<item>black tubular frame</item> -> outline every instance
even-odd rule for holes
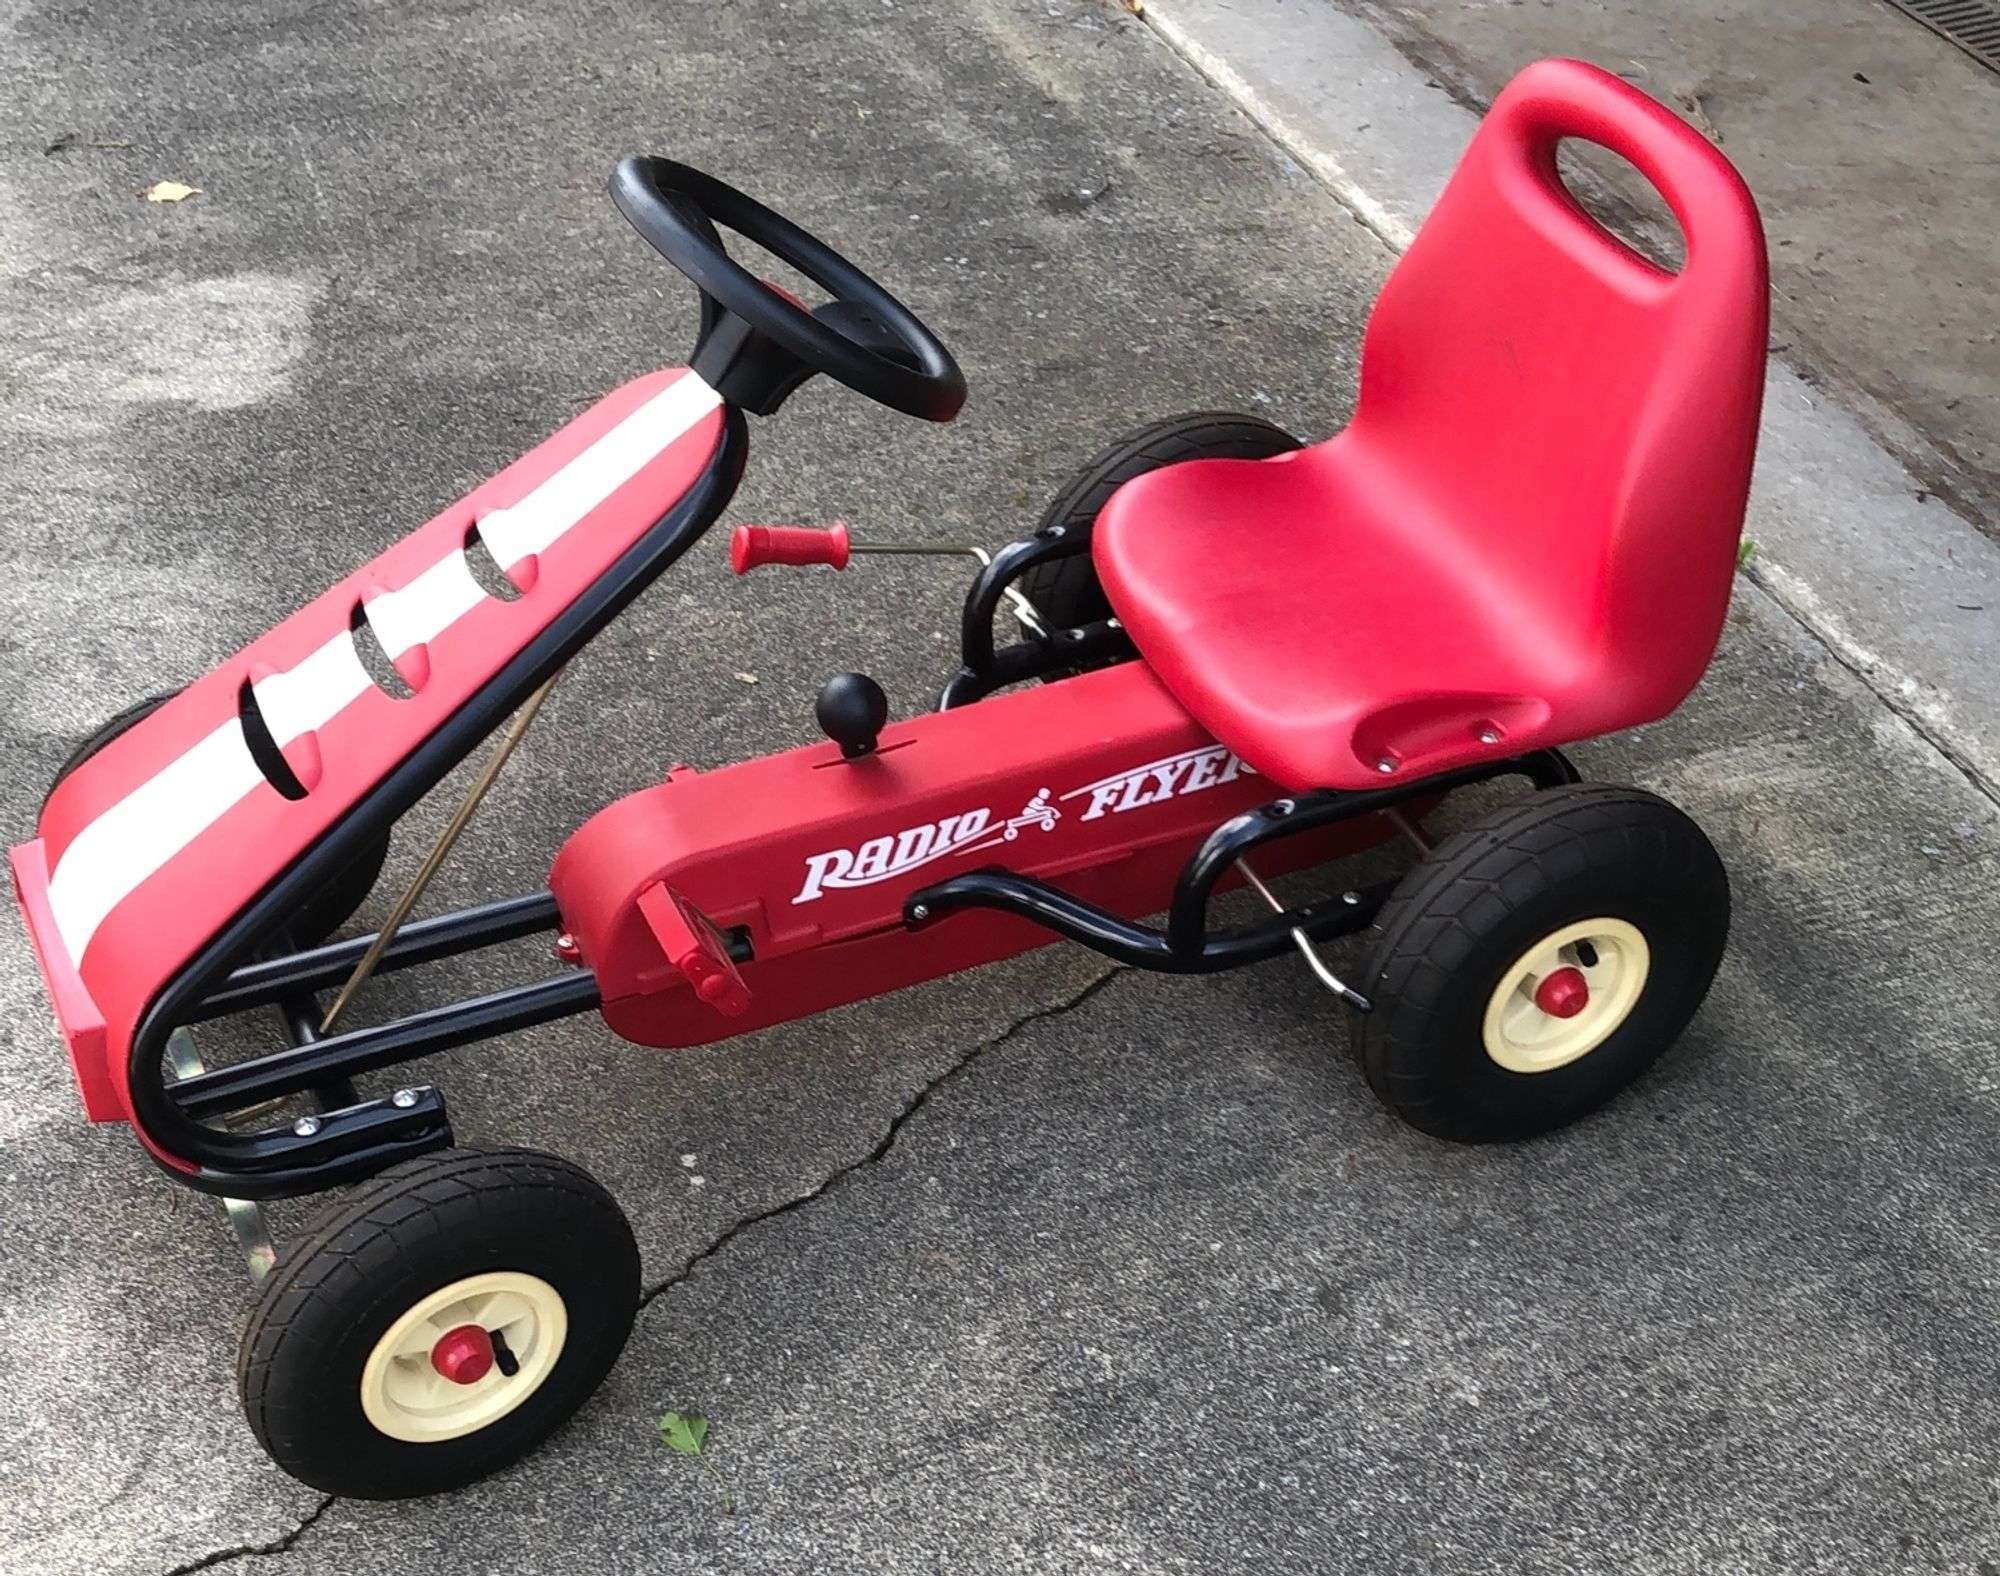
[[[692,488],[601,576],[210,942],[149,1006],[134,1036],[128,1070],[134,1124],[149,1152],[178,1180],[203,1191],[254,1201],[322,1191],[453,1142],[442,1095],[421,1083],[371,1101],[357,1098],[352,1078],[493,1036],[589,1011],[601,1004],[595,976],[578,966],[544,979],[409,1014],[390,1022],[321,1036],[319,993],[345,980],[375,938],[366,936],[296,950],[287,946],[288,923],[307,899],[435,785],[696,540],[725,508],[744,469],[748,436],[743,411],[728,404],[719,448]],[[1207,915],[1216,886],[1255,847],[1506,775],[1524,775],[1542,789],[1578,780],[1562,754],[1550,749],[1366,791],[1321,790],[1278,799],[1222,823],[1185,862],[1162,930],[1127,920],[1036,879],[994,869],[968,872],[913,893],[904,906],[905,924],[916,929],[972,907],[1007,911],[1132,966],[1177,973],[1211,973],[1272,957],[1294,945],[1294,932],[1322,941],[1367,927],[1394,889],[1388,881],[1307,904],[1238,930],[1210,932]],[[992,625],[1007,587],[1029,568],[1089,550],[1088,534],[1053,526],[1000,552],[978,577],[965,603],[962,665],[942,704],[963,704],[1004,686],[1134,654],[1128,636],[1113,620],[995,648]],[[542,892],[412,922],[400,930],[376,966],[389,972],[558,929],[561,920],[553,896]],[[256,1008],[277,1008],[287,1029],[285,1048],[169,1082],[164,1062],[175,1029]],[[309,1094],[320,1110],[287,1126],[251,1132],[210,1125],[211,1120]],[[730,955],[747,960],[748,942],[732,935]]]
[[[170,1085],[169,1096],[184,1114],[197,1119],[225,1114],[256,1103],[323,1087],[331,1080],[349,1078],[503,1033],[527,1028],[594,1009],[600,1000],[595,977],[586,971],[578,971],[411,1014],[382,1025],[355,1029],[321,1038],[311,1031],[291,1050],[208,1071]]]
[[[559,928],[560,918],[553,896],[545,892],[478,906],[473,909],[410,922],[401,928],[372,971],[377,975]],[[258,960],[231,971],[217,989],[196,1003],[184,1022],[206,1021],[258,1007],[285,1003],[289,998],[343,984],[375,939],[370,934],[297,952]]]
[[[1115,620],[1098,621],[1079,629],[1051,629],[1046,637],[1023,640],[995,649],[994,620],[1007,589],[1035,566],[1089,553],[1090,533],[1059,525],[1045,527],[997,552],[973,582],[965,601],[961,623],[961,666],[942,692],[938,709],[947,710],[981,699],[999,689],[1086,665],[1136,656],[1129,636]]]
[[[319,1039],[310,1032],[312,990],[343,976],[369,937],[283,958],[250,961],[281,938],[301,905],[421,798],[701,536],[728,505],[747,459],[747,420],[739,409],[725,404],[722,440],[695,484],[610,567],[201,950],[150,1004],[134,1034],[127,1070],[133,1124],[149,1152],[176,1179],[205,1192],[246,1199],[295,1196],[358,1180],[404,1159],[449,1146],[452,1135],[441,1096],[422,1086],[334,1110],[287,1127],[255,1132],[228,1132],[200,1119],[279,1092],[339,1091],[348,1075],[592,1008],[598,1001],[594,978],[582,970],[384,1025]],[[175,1028],[263,1002],[280,1005],[292,1030],[290,1048],[175,1084],[164,1072],[166,1045]],[[389,949],[397,968],[550,928],[553,902],[529,897],[411,926]]]
[[[970,908],[994,909],[1020,917],[1128,965],[1162,972],[1195,974],[1221,971],[1275,956],[1293,947],[1295,930],[1316,941],[1352,933],[1370,924],[1395,885],[1390,881],[1290,910],[1247,928],[1219,933],[1208,930],[1208,910],[1215,887],[1240,859],[1262,844],[1349,821],[1500,776],[1525,775],[1539,790],[1579,782],[1575,767],[1558,750],[1543,750],[1373,790],[1320,790],[1277,800],[1240,814],[1219,826],[1187,860],[1177,882],[1164,931],[1126,919],[1041,881],[1002,870],[971,871],[912,893],[903,907],[906,923],[917,928]]]

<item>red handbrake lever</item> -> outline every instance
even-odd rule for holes
[[[739,575],[765,564],[795,565],[829,564],[837,570],[846,568],[853,550],[847,525],[842,521],[827,528],[757,525],[739,525],[732,532],[730,551],[732,569]]]
[[[640,892],[636,905],[669,962],[682,974],[699,999],[725,1016],[740,1016],[749,1005],[750,993],[727,950],[727,943],[709,919],[686,898],[663,882],[655,882]]]

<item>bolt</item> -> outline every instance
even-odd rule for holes
[[[391,1098],[391,1104],[398,1108],[407,1109],[415,1106],[419,1098],[417,1090],[410,1088],[403,1088],[395,1091]]]
[[[1376,769],[1383,774],[1392,774],[1396,769],[1396,763],[1392,758],[1384,757],[1377,760]]]
[[[1358,891],[1350,890],[1341,893],[1341,901],[1345,904],[1351,906],[1359,906],[1361,899]]]
[[[1479,742],[1485,745],[1495,745],[1499,743],[1501,736],[1497,729],[1490,726],[1481,729],[1478,734]]]
[[[322,1124],[318,1117],[308,1115],[300,1117],[293,1123],[292,1130],[297,1137],[310,1138],[320,1131]]]
[[[911,918],[916,921],[923,921],[929,919],[929,910],[926,904],[915,904],[911,910]]]

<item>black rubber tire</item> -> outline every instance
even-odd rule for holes
[[[1377,918],[1373,950],[1360,988],[1374,1007],[1360,1019],[1355,1048],[1370,1086],[1382,1102],[1415,1128],[1463,1143],[1523,1139],[1564,1126],[1600,1105],[1645,1072],[1681,1033],[1705,997],[1726,945],[1730,906],[1727,872],[1701,828],[1672,804],[1641,790],[1601,785],[1563,787],[1499,808],[1440,844],[1405,877]],[[1605,1041],[1567,1065],[1536,1074],[1508,1070],[1487,1053],[1481,1028],[1488,1001],[1510,967],[1539,939],[1570,923],[1602,916],[1622,919],[1642,932],[1651,955],[1646,985],[1626,1019]]]
[[[268,1279],[242,1336],[237,1367],[239,1394],[252,1432],[279,1467],[309,1486],[338,1495],[386,1501],[448,1491],[478,1480],[527,1454],[580,1408],[606,1377],[626,1343],[638,1306],[641,1261],[627,1219],[611,1196],[583,1170],[559,1158],[527,1150],[454,1149],[394,1166],[321,1215]],[[476,1432],[449,1441],[418,1443],[392,1438],[370,1423],[361,1405],[361,1374],[377,1341],[404,1312],[442,1285],[483,1272],[509,1270],[541,1277],[561,1294],[568,1320],[567,1338],[553,1369],[525,1402]]]
[[[293,925],[294,939],[301,945],[315,945],[336,933],[369,896],[379,878],[389,852],[389,834],[385,832],[367,846],[341,873],[324,885],[300,911]],[[44,810],[56,787],[86,761],[180,692],[170,691],[145,698],[110,717],[73,749],[51,782],[43,803]]]
[[[1089,534],[1100,511],[1118,488],[1139,475],[1187,460],[1221,458],[1262,459],[1301,448],[1301,442],[1272,423],[1256,416],[1200,411],[1157,421],[1111,444],[1080,469],[1052,501],[1037,527],[1061,526],[1071,533]],[[1075,628],[1113,616],[1087,552],[1031,568],[1017,584],[1051,628]]]

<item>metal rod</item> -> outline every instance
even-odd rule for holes
[[[934,543],[862,543],[849,539],[849,554],[875,554],[889,556],[972,556],[983,566],[990,566],[993,557],[986,549],[970,544]],[[1046,639],[1049,632],[1031,601],[1011,583],[1001,593],[1014,609],[1017,618],[1032,635]]]
[[[279,1005],[291,1043],[296,1047],[314,1044],[323,1038],[317,1026],[323,1018],[316,994],[304,992],[286,997]],[[312,1094],[321,1111],[339,1110],[358,1104],[361,1098],[351,1079],[343,1075],[337,1075],[313,1087]]]
[[[561,674],[557,672],[544,681],[525,701],[394,908],[390,916],[339,991],[319,1027],[322,1034],[329,1033],[362,985],[367,981],[419,899],[444,862],[512,753],[519,745]]]
[[[1421,854],[1428,855],[1435,848],[1435,841],[1398,808],[1389,808],[1381,812]]]
[[[378,975],[555,929],[561,924],[559,911],[552,895],[544,891],[406,923],[378,959],[373,973]],[[278,1004],[294,994],[329,989],[343,982],[376,940],[371,934],[245,965],[233,971],[213,994],[203,1000],[189,1021],[204,1021],[247,1009]]]
[[[1332,973],[1302,930],[1294,927],[1289,933],[1309,967],[1322,984],[1338,997],[1364,1012],[1373,1010],[1371,1002]],[[1246,881],[1274,912],[1282,916],[1287,912],[1286,907],[1245,860],[1240,857],[1234,863]],[[1390,815],[1400,819],[1396,812],[1390,811]]]
[[[1037,879],[999,870],[980,870],[955,876],[914,893],[905,903],[905,923],[920,927],[968,909],[991,909],[1015,915],[1123,963],[1160,972],[1190,974],[1217,972],[1278,956],[1294,945],[1293,929],[1328,940],[1364,928],[1387,899],[1392,883],[1382,883],[1353,896],[1321,903],[1287,913],[1293,924],[1269,923],[1227,933],[1203,935],[1193,948],[1173,946],[1163,932],[1121,917]]]
[[[214,1117],[252,1103],[315,1088],[335,1078],[359,1075],[509,1031],[528,1028],[593,1009],[601,1001],[595,976],[580,970],[462,1002],[448,1004],[379,1025],[356,1029],[188,1078],[171,1086],[168,1093],[182,1111],[194,1117]]]
[[[903,555],[914,556],[974,556],[984,563],[990,562],[990,555],[985,549],[969,544],[945,543],[880,543],[856,541],[850,538],[849,551],[853,554]]]

